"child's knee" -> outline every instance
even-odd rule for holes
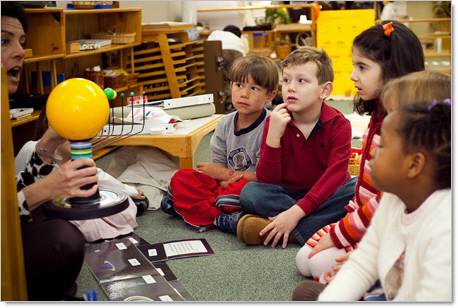
[[[339,249],[335,247],[332,247],[319,252],[312,257],[309,261],[309,266],[311,274],[314,278],[318,278],[326,271],[331,271],[333,265],[337,264],[336,259],[346,253],[344,249]]]
[[[308,256],[312,250],[312,248],[306,244],[299,250],[296,256],[296,265],[299,271],[303,276],[310,277],[312,276],[310,269]]]
[[[253,203],[253,197],[255,194],[253,193],[253,189],[255,189],[255,182],[248,182],[243,188],[240,193],[240,201],[242,208],[246,209],[245,208],[245,206],[248,206]]]

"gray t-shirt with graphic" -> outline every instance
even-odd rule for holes
[[[212,159],[213,163],[220,164],[228,167],[229,169],[237,171],[255,171],[260,155],[260,149],[265,121],[270,112],[265,108],[260,116],[250,127],[237,131],[236,132],[235,125],[239,113],[236,111],[229,114],[220,119],[213,135],[211,139],[210,146],[212,153]]]

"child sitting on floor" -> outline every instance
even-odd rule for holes
[[[452,301],[452,287],[451,164],[451,99],[445,101],[421,102],[403,106],[388,115],[383,122],[381,130],[381,141],[370,162],[372,183],[375,187],[384,193],[379,206],[364,237],[334,278],[318,297],[319,301],[351,301],[358,300],[379,279],[386,300],[407,301]]]
[[[390,80],[384,86],[380,96],[384,109],[387,110],[388,114],[398,109],[400,106],[410,104],[419,100],[425,100],[429,101],[438,100],[442,101],[451,97],[451,76],[443,73],[424,70],[425,71],[414,72],[404,76]],[[343,262],[347,260],[348,256],[352,251],[345,253],[345,249],[341,249],[340,254],[343,257],[337,257],[333,262],[338,264],[330,266],[330,269],[320,268],[325,271],[321,275],[320,282],[309,280],[305,280],[301,282],[294,288],[292,296],[292,301],[315,301],[321,291],[325,288],[327,283],[333,278],[329,274],[333,276],[341,267]],[[321,254],[316,254],[311,264],[315,266],[315,271],[321,267],[316,264],[324,261],[319,259]],[[374,290],[370,290],[372,294],[365,296],[365,300],[374,300]],[[338,248],[332,248],[334,251]]]
[[[244,187],[240,196],[242,209],[250,214],[242,217],[237,225],[237,236],[243,242],[250,245],[270,244],[273,248],[280,240],[284,249],[289,241],[297,241],[302,245],[317,230],[336,219],[343,217],[346,211],[344,207],[352,197],[356,180],[351,179],[347,171],[351,150],[351,125],[341,112],[323,102],[332,93],[334,74],[331,59],[325,51],[312,47],[304,47],[294,51],[283,60],[283,76],[282,93],[284,103],[277,105],[266,122],[261,149],[261,155],[256,171],[258,182],[250,182]]]
[[[235,234],[238,218],[242,215],[239,202],[240,191],[247,182],[256,180],[255,169],[258,161],[263,129],[268,112],[265,107],[276,95],[279,79],[279,70],[277,66],[271,59],[254,55],[249,55],[235,60],[230,69],[229,78],[231,82],[232,102],[236,111],[224,116],[218,123],[211,140],[212,159],[213,163],[197,163],[197,171],[192,169],[181,169],[172,177],[168,190],[168,195],[161,203],[161,207],[164,212],[182,217],[187,225],[196,231],[203,232],[218,226],[222,231]]]

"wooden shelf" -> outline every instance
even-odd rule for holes
[[[140,43],[132,43],[128,44],[113,44],[99,48],[100,49],[82,51],[73,53],[69,53],[64,56],[64,59],[69,59],[73,58],[89,56],[104,53],[118,50],[122,50],[128,48],[140,45]]]
[[[201,94],[205,93],[204,83],[205,77],[205,73],[200,67],[204,65],[203,60],[203,40],[195,41],[190,41],[187,33],[182,30],[193,28],[193,25],[180,23],[176,24],[166,25],[160,24],[156,25],[148,24],[142,26],[142,35],[144,43],[144,47],[135,49],[133,63],[135,72],[140,73],[139,80],[149,101],[171,98],[176,98]],[[176,39],[179,43],[169,43],[170,38]]]
[[[169,34],[174,33],[188,29],[190,29],[194,28],[194,24],[184,23],[178,23],[180,22],[172,23],[165,22],[163,23],[155,23],[143,24],[142,27],[142,35],[147,39],[148,39],[148,35],[155,35],[160,33],[165,34]]]
[[[62,53],[63,54],[49,55],[36,55],[32,57],[28,58],[25,58],[24,61],[25,64],[30,63],[45,61],[50,60],[63,58],[66,55]]]
[[[310,7],[308,8],[313,8],[316,6],[313,4],[304,4],[300,5],[280,5],[260,6],[251,6],[239,7],[233,8],[235,7],[225,8],[219,8],[211,9],[213,8],[207,9],[198,9],[197,12],[208,12],[225,11],[229,11],[248,10],[267,9],[288,8],[305,8]]]
[[[127,65],[133,61],[133,57],[128,56],[133,53],[133,48],[142,43],[141,18],[141,8],[113,9],[65,10],[58,8],[46,8],[44,9],[26,9],[28,25],[26,45],[25,49],[31,49],[33,53],[32,57],[24,59],[24,69],[18,94],[24,93],[33,94],[49,94],[57,84],[57,75],[62,74],[66,80],[75,77],[84,77],[85,69],[100,65],[105,61],[110,65],[120,67],[134,74],[133,66],[131,63],[131,71],[127,70]],[[96,50],[67,53],[66,44],[71,41],[90,38],[91,33],[106,32],[115,27],[118,33],[136,33],[134,42],[127,44],[113,44]],[[34,111],[31,117],[25,119],[12,121],[15,135],[22,137],[26,133],[33,134],[33,126],[31,122],[37,119],[40,111]],[[126,92],[133,92],[137,95],[143,94],[143,87],[141,83],[124,85],[116,89],[118,96],[114,101],[114,106],[122,104],[119,93]],[[42,77],[42,72],[50,72],[51,77],[50,85],[46,85]],[[20,149],[26,139],[14,144],[16,150]],[[35,74],[35,84],[31,83]]]
[[[439,35],[429,34],[431,35],[426,35],[418,36],[418,39],[421,40],[431,40],[440,38],[445,39],[449,39],[452,37],[449,35]]]
[[[136,14],[140,9],[141,12],[141,8],[121,8],[123,9],[115,8],[110,8],[108,9],[65,9],[64,12],[67,15],[79,15],[94,14],[94,15],[98,14],[98,15],[107,13],[110,14],[118,13],[131,12]]]
[[[451,21],[451,18],[431,18],[427,19],[397,19],[396,21],[403,23],[414,23],[431,22],[438,22],[447,21]],[[376,23],[379,23],[383,21],[379,19],[380,20],[376,20]]]
[[[449,50],[443,50],[442,52],[438,53],[433,50],[424,50],[424,56],[427,57],[451,57],[451,51]]]
[[[41,112],[41,110],[34,110],[30,116],[26,118],[20,119],[11,119],[11,127],[15,127],[37,120]]]

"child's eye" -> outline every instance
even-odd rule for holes
[[[240,83],[236,83],[235,86],[239,88],[243,87],[244,86]]]
[[[259,88],[254,86],[250,88],[254,91],[259,91]]]
[[[283,82],[286,82],[284,83],[289,82],[289,78],[285,77],[283,78]]]
[[[300,83],[304,83],[307,81],[305,79],[301,78],[299,80]]]

